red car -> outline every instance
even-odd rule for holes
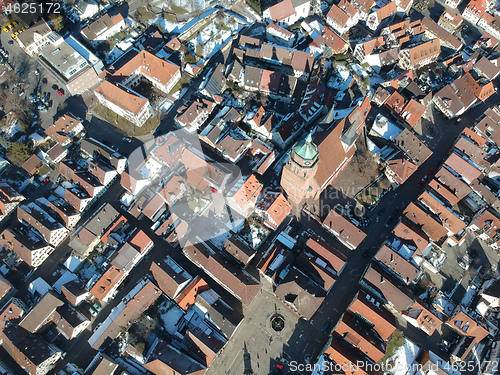
[[[64,96],[64,92],[63,94],[62,90],[58,90],[57,93],[60,97]]]
[[[50,181],[49,178],[45,178],[42,182],[43,186],[44,185]]]
[[[212,193],[217,193],[217,190],[215,188],[211,187],[210,189]]]

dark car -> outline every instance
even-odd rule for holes
[[[367,258],[370,254],[370,251],[369,250],[365,250],[365,251],[362,256],[363,258]]]
[[[394,216],[391,216],[387,221],[386,225],[388,226],[389,225],[394,221]]]
[[[53,86],[52,84],[52,88],[54,91],[58,91],[59,89],[59,88],[55,83]]]

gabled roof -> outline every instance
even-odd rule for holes
[[[348,220],[332,209],[324,220],[323,225],[330,229],[330,230],[334,231],[341,241],[346,242],[350,244],[354,247],[358,247],[361,243],[366,237],[366,233],[365,233]]]
[[[427,236],[421,229],[407,221],[408,220],[403,219],[395,228],[392,233],[398,238],[408,242],[412,245],[416,246],[421,253],[429,244],[429,240]]]
[[[174,299],[178,296],[180,286],[188,282],[192,278],[189,274],[168,256],[166,258],[158,262],[151,262],[150,271],[159,287],[169,298]]]
[[[475,167],[467,161],[458,155],[458,154],[454,152],[445,160],[445,165],[456,172],[456,173],[464,178],[464,180],[471,182],[473,181],[481,175],[481,171],[480,171]]]
[[[23,319],[19,324],[23,328],[27,330],[32,333],[36,332],[51,318],[53,313],[57,307],[64,305],[64,302],[59,299],[56,295],[49,291],[49,292],[42,297],[33,308]]]
[[[37,155],[32,155],[27,161],[23,163],[22,168],[27,172],[32,175],[36,174],[41,167],[45,164]]]
[[[487,152],[485,151],[465,137],[460,137],[456,143],[454,147],[465,154],[472,162],[480,168],[487,168],[490,164],[485,160],[487,156]]]
[[[397,157],[390,160],[385,163],[387,168],[391,170],[394,174],[393,179],[400,184],[403,184],[418,168],[417,166],[403,156],[401,157]]]
[[[137,116],[143,108],[145,106],[149,103],[149,100],[141,95],[119,84],[116,85],[106,80],[104,80],[95,91],[95,92],[100,94],[107,100],[119,107]]]
[[[447,235],[447,231],[440,223],[427,213],[413,203],[410,203],[403,212],[407,219],[420,227],[433,241],[437,241],[446,236]]]
[[[407,129],[405,129],[395,138],[394,142],[416,165],[420,166],[424,162],[432,155],[432,151],[416,136],[412,132]]]
[[[457,198],[457,199],[461,200],[473,191],[468,184],[456,176],[452,173],[446,168],[442,167],[436,174],[436,179],[442,184],[448,188]]]
[[[196,297],[202,292],[210,289],[208,285],[204,279],[197,275],[183,290],[176,298],[175,296],[175,301],[183,310],[187,311],[190,306],[194,305]]]
[[[239,181],[235,184],[227,194],[227,197],[235,201],[238,206],[242,208],[251,200],[255,198],[256,194],[262,189],[262,185],[253,174],[249,176],[242,176]]]
[[[78,120],[68,113],[67,113],[57,119],[54,123],[45,130],[45,133],[53,140],[59,143],[64,143],[69,139],[68,134],[72,132],[75,127],[82,123]]]
[[[249,306],[260,290],[262,286],[258,281],[245,272],[235,267],[230,263],[220,254],[213,254],[208,260],[205,267],[205,271],[222,286],[229,291],[239,300],[245,305]]]
[[[461,308],[457,308],[458,312],[446,322],[448,325],[458,331],[461,335],[473,337],[476,343],[480,342],[489,335],[489,331],[477,322],[482,318],[473,312],[469,314],[465,312],[463,307]]]
[[[346,25],[350,18],[350,16],[343,10],[338,6],[335,4],[333,4],[330,9],[327,15],[327,19],[331,20],[331,22],[335,23],[338,27],[342,28]]]
[[[403,311],[413,303],[413,293],[404,285],[400,283],[393,277],[382,269],[379,265],[372,263],[372,264],[366,273],[363,280],[383,298],[387,301],[399,312]]]
[[[396,322],[394,316],[377,301],[372,296],[361,290],[348,308],[352,313],[361,315],[364,318],[374,324],[373,328],[384,341],[387,341],[392,334],[396,329]]]
[[[400,115],[405,121],[408,124],[412,127],[415,127],[426,111],[426,107],[417,101],[412,98],[407,104]]]
[[[109,293],[122,278],[124,274],[124,272],[115,266],[110,266],[108,269],[94,285],[90,291],[91,294],[101,301],[105,299]]]
[[[318,256],[328,263],[333,270],[338,274],[342,269],[347,261],[347,257],[324,240],[317,235],[313,235],[306,243],[306,251],[311,252]]]
[[[274,5],[269,8],[271,19],[276,22],[279,22],[291,16],[296,14],[296,12],[292,3],[292,0],[284,0]]]
[[[293,306],[296,311],[307,320],[311,319],[311,318],[321,305],[326,295],[324,290],[296,268],[292,266],[292,268],[280,284],[276,289],[275,294],[278,298]]]
[[[267,223],[276,229],[283,221],[291,211],[292,207],[282,193],[269,193],[258,203],[257,208],[261,210],[265,210],[267,214],[272,221],[268,220],[267,219]]]
[[[406,310],[403,314],[415,319],[418,326],[423,331],[430,336],[433,334],[436,329],[440,327],[443,322],[434,314],[426,308],[424,304],[416,301],[413,305]]]
[[[438,180],[434,179],[430,181],[428,186],[431,188],[434,194],[438,194],[440,196],[452,206],[456,205],[460,200],[449,188],[442,184],[438,181]]]
[[[450,46],[456,50],[459,50],[464,44],[456,37],[437,24],[437,23],[428,17],[424,17],[421,21],[427,31],[432,34],[441,41],[446,44]]]
[[[231,255],[237,260],[245,265],[252,259],[256,252],[255,250],[251,248],[248,244],[243,241],[236,235],[232,235],[226,242],[223,247],[224,250]]]
[[[344,314],[342,319],[335,329],[335,332],[351,345],[359,349],[368,357],[375,362],[380,361],[384,356],[386,347],[385,347],[384,343],[366,330],[357,323],[350,314]]]
[[[389,269],[400,277],[408,284],[412,282],[417,278],[420,273],[420,269],[412,263],[404,258],[396,252],[387,246],[385,244],[378,252],[374,258],[383,264]]]
[[[119,13],[112,17],[107,13],[88,25],[81,30],[82,35],[84,35],[87,39],[91,41],[95,39],[100,35],[119,23],[124,20],[123,16]]]
[[[147,363],[143,365],[145,369],[156,375],[172,374],[195,375],[202,375],[205,371],[205,367],[187,355],[175,348],[162,342],[161,342],[156,346],[155,350],[149,358]]]
[[[119,69],[113,73],[113,77],[128,77],[135,72],[137,72],[164,85],[168,84],[175,74],[180,71],[180,67],[166,60],[160,58],[148,51],[144,50],[135,55],[132,59],[125,64]]]

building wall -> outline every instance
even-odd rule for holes
[[[152,117],[154,113],[149,101],[146,104],[139,112],[137,115],[124,109],[113,103],[109,101],[102,95],[96,92],[96,96],[101,104],[102,104],[120,116],[123,117],[129,121],[140,127],[151,117]]]

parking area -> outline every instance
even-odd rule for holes
[[[12,110],[17,112],[21,110],[25,110],[32,115],[33,120],[44,129],[51,125],[54,117],[58,110],[63,104],[69,95],[65,92],[63,96],[59,96],[57,92],[60,86],[50,74],[39,64],[37,60],[29,57],[12,38],[10,34],[3,31],[0,32],[0,46],[8,52],[8,63],[12,66],[13,70],[5,74],[0,79],[0,83],[6,83],[10,88],[14,85],[21,84],[24,93],[19,100],[6,100],[5,112]],[[32,103],[30,99],[31,94],[35,98],[39,100]],[[45,98],[46,112],[43,106],[41,98]],[[19,95],[19,93],[14,93],[11,95]],[[21,102],[25,107],[20,106]]]

